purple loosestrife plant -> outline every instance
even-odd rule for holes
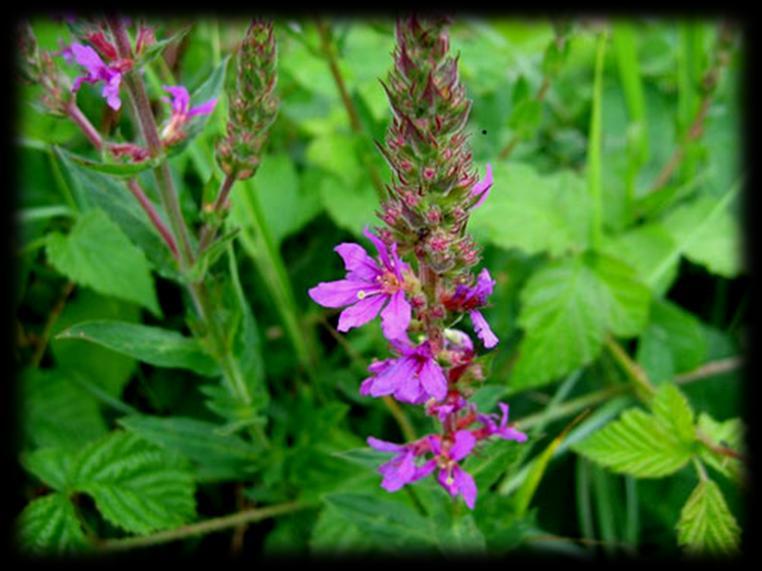
[[[495,283],[486,267],[476,277],[472,271],[479,261],[479,249],[465,230],[470,212],[486,201],[494,180],[489,164],[481,181],[474,171],[471,154],[464,131],[471,105],[458,78],[457,59],[450,57],[446,20],[409,17],[396,22],[395,66],[383,84],[394,113],[385,143],[377,145],[393,171],[393,180],[380,215],[386,226],[364,233],[377,249],[379,262],[369,256],[359,244],[343,243],[335,248],[346,264],[347,276],[342,280],[321,283],[308,291],[313,300],[326,307],[344,307],[337,329],[343,332],[366,323],[381,313],[382,328],[394,356],[370,364],[370,376],[361,383],[360,394],[378,397],[390,395],[402,402],[424,406],[425,413],[440,424],[439,432],[402,445],[368,437],[368,444],[379,451],[394,453],[394,457],[379,468],[383,488],[391,492],[436,472],[437,482],[452,496],[461,496],[469,508],[474,508],[478,492],[474,479],[460,465],[484,439],[496,437],[521,442],[528,437],[508,424],[508,406],[501,402],[502,417],[480,413],[468,399],[473,392],[473,383],[485,378],[470,336],[450,327],[467,313],[476,335],[485,349],[494,348],[499,342],[480,310],[487,305]]]
[[[213,112],[217,102],[216,97],[200,105],[193,107],[190,104],[190,95],[187,89],[181,85],[176,86],[163,86],[164,90],[168,92],[171,96],[171,100],[165,96],[164,101],[171,104],[171,115],[161,132],[162,143],[167,146],[177,143],[185,138],[184,128],[190,119],[196,116],[203,115],[207,115]]]

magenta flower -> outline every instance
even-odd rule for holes
[[[420,472],[424,474],[432,472],[436,467],[441,467],[436,480],[453,497],[461,495],[469,508],[474,509],[477,493],[477,487],[472,476],[460,467],[458,463],[472,451],[476,443],[476,438],[469,430],[460,430],[455,433],[453,442],[447,447],[442,445],[442,438],[436,434],[429,437],[431,448],[436,457],[420,468]]]
[[[383,476],[381,486],[389,492],[395,492],[407,484],[427,476],[432,470],[426,471],[416,465],[416,458],[430,451],[430,445],[427,438],[405,445],[399,445],[372,437],[368,437],[367,441],[370,446],[377,450],[384,452],[395,452],[396,456],[378,468],[379,473]]]
[[[475,203],[471,207],[471,209],[479,207],[486,199],[493,184],[493,177],[491,165],[487,163],[485,177],[475,184],[472,188],[470,194],[471,197],[477,199]]]
[[[509,406],[503,403],[499,403],[502,414],[499,426],[495,422],[496,415],[489,415],[479,414],[478,419],[484,426],[484,431],[481,437],[485,438],[496,434],[506,440],[513,440],[519,442],[524,442],[528,439],[526,434],[512,427],[508,427]]]
[[[309,290],[310,297],[319,304],[330,308],[347,307],[340,315],[337,331],[345,332],[354,327],[358,327],[372,320],[381,310],[382,328],[385,336],[390,340],[398,339],[406,333],[411,319],[411,306],[405,297],[403,272],[409,271],[409,267],[398,257],[395,243],[388,249],[383,241],[366,229],[363,234],[375,245],[381,264],[370,257],[360,245],[352,243],[342,243],[333,249],[343,258],[347,274],[345,279],[329,282],[322,282]]]
[[[70,47],[66,48],[61,52],[64,58],[70,62],[75,62],[86,69],[87,74],[76,78],[72,86],[72,92],[76,93],[84,82],[95,84],[103,80],[104,84],[102,96],[106,99],[108,106],[115,110],[120,110],[121,102],[119,95],[120,85],[124,66],[115,64],[110,66],[106,65],[98,54],[93,48],[74,42]]]
[[[190,96],[188,90],[183,86],[179,85],[177,86],[163,86],[166,91],[172,96],[172,101],[168,98],[162,98],[166,102],[171,103],[171,116],[169,121],[162,131],[161,137],[166,144],[172,144],[184,138],[183,128],[192,117],[211,114],[214,109],[218,100],[214,98],[198,106],[190,107]]]
[[[444,300],[444,304],[448,309],[456,311],[468,311],[470,317],[477,335],[482,341],[486,348],[493,348],[499,341],[482,314],[478,309],[486,305],[488,297],[492,294],[495,283],[485,267],[478,276],[476,285],[472,287],[461,285],[457,286],[453,295]]]
[[[447,381],[441,367],[435,358],[428,341],[414,347],[408,340],[401,338],[392,341],[392,345],[400,355],[398,358],[384,360],[372,364],[368,369],[373,375],[362,382],[360,389],[361,394],[376,397],[393,394],[398,401],[414,404],[421,404],[431,398],[441,402],[447,395]]]

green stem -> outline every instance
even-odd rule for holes
[[[642,400],[647,401],[652,397],[656,390],[643,370],[612,337],[608,336],[605,341],[605,347],[621,367],[629,379],[634,383],[638,397]]]
[[[310,505],[297,502],[291,502],[263,508],[256,508],[225,516],[209,519],[205,521],[181,527],[177,529],[157,533],[152,535],[146,536],[106,540],[97,545],[98,550],[106,552],[126,550],[136,548],[147,547],[220,531],[236,527],[242,524],[251,523],[313,507]]]

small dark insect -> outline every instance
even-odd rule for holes
[[[482,129],[482,134],[485,135],[487,134],[487,130],[486,129]]]

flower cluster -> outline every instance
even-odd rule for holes
[[[308,291],[313,300],[326,307],[342,308],[337,329],[344,332],[367,323],[380,314],[383,331],[393,355],[369,365],[370,376],[360,384],[360,394],[374,397],[391,396],[401,402],[424,406],[426,414],[439,423],[442,431],[401,445],[369,437],[368,444],[379,451],[394,453],[394,457],[379,468],[384,489],[393,491],[436,472],[437,481],[452,496],[460,495],[471,509],[475,505],[477,490],[474,480],[460,465],[483,440],[494,437],[523,442],[527,436],[508,425],[508,406],[501,403],[502,418],[480,413],[469,400],[475,382],[484,378],[472,338],[465,332],[451,327],[467,313],[476,336],[486,350],[495,347],[499,341],[480,310],[487,305],[495,283],[486,267],[475,276],[472,270],[479,262],[479,251],[465,229],[470,212],[484,203],[494,182],[489,164],[481,181],[474,171],[464,130],[471,105],[458,78],[456,59],[448,56],[449,44],[445,19],[424,20],[412,16],[396,23],[395,66],[384,84],[394,115],[385,144],[378,146],[393,171],[393,184],[379,214],[386,227],[364,231],[378,254],[375,260],[359,244],[343,243],[334,248],[343,260],[348,275],[343,279],[319,284]]]

